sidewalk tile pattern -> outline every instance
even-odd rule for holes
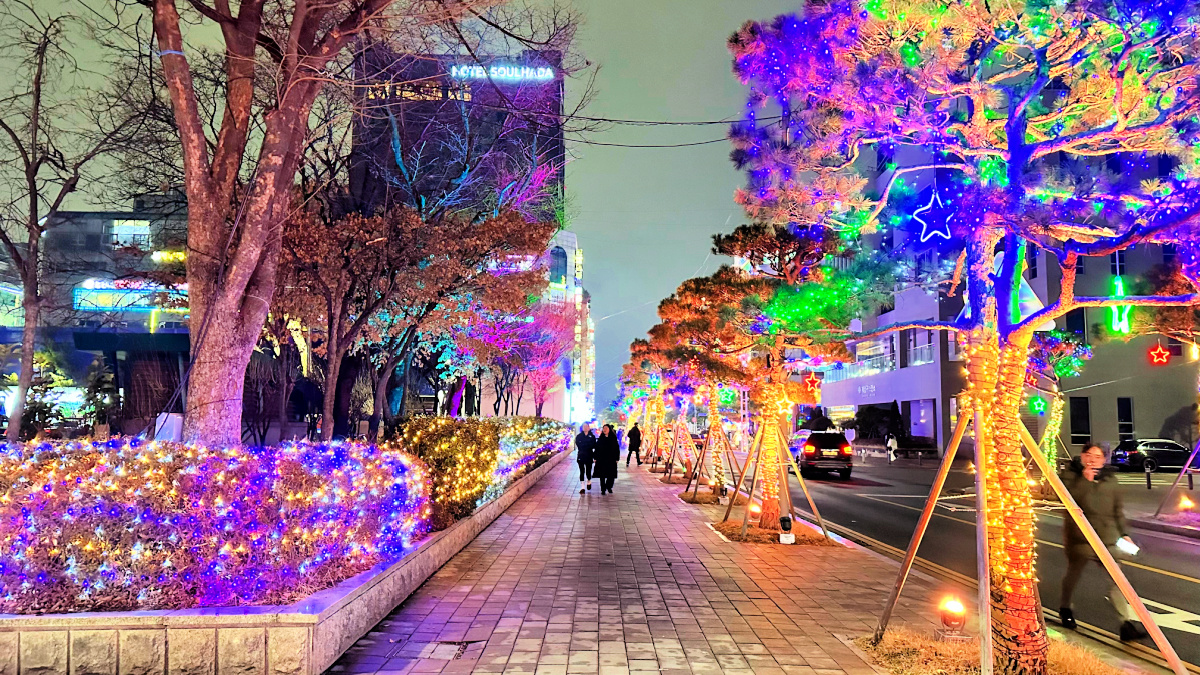
[[[683,486],[662,484],[656,476],[635,467],[622,471],[613,495],[579,494],[574,462],[565,460],[330,668],[330,675],[427,673],[630,674],[875,674],[840,638],[871,633],[898,566],[870,552],[841,548],[726,543],[705,524],[720,518],[724,508],[691,506],[676,498]],[[893,620],[932,631],[934,607],[941,594],[935,581],[913,575]]]

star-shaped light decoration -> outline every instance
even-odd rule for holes
[[[1044,415],[1046,411],[1046,400],[1040,396],[1035,396],[1030,401],[1030,407],[1031,411],[1039,415]]]
[[[821,379],[817,377],[816,372],[811,372],[809,376],[805,380],[805,385],[809,393],[815,396],[819,391],[821,383]]]
[[[1155,365],[1164,365],[1168,364],[1170,357],[1170,351],[1166,349],[1159,342],[1154,349],[1149,351],[1148,354],[1151,359],[1151,363]]]
[[[941,199],[939,190],[934,186],[929,203],[915,210],[912,219],[922,224],[922,229],[919,239],[921,243],[925,243],[934,237],[938,237],[948,241],[952,238],[950,227],[950,221],[958,212],[958,206],[946,206]]]

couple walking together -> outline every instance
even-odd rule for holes
[[[580,472],[580,495],[591,489],[591,481],[594,476],[600,481],[601,494],[611,493],[616,477],[620,451],[619,441],[612,425],[605,424],[602,428],[599,437],[594,436],[590,424],[584,424],[575,439],[577,454],[577,462]]]

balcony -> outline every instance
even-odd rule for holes
[[[933,363],[936,361],[934,348],[936,346],[932,343],[909,348],[907,366],[912,367]]]
[[[842,368],[826,372],[823,382],[829,383],[875,375],[881,373],[896,370],[896,362],[893,354],[883,354],[865,360],[847,364]]]

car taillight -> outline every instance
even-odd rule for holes
[[[804,447],[804,454],[814,454],[818,451],[815,446],[811,444],[806,444]]]
[[[851,454],[851,446],[847,444],[848,445],[842,445],[840,448],[841,453],[844,454]]]

